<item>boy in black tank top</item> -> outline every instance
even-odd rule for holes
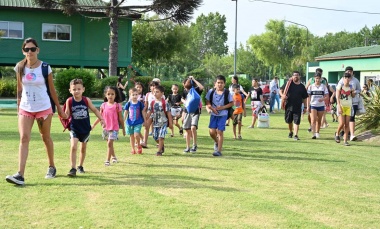
[[[99,111],[94,106],[89,98],[82,96],[82,95],[85,90],[85,88],[81,79],[75,79],[70,82],[70,87],[69,91],[73,96],[66,100],[66,110],[64,111],[68,117],[71,117],[70,132],[70,140],[71,144],[70,151],[71,168],[67,176],[76,176],[77,169],[79,170],[79,173],[85,173],[83,166],[84,161],[86,154],[86,148],[90,135],[91,127],[89,114],[88,109],[92,110],[95,114],[101,121],[101,124],[104,128],[104,121]],[[76,169],[76,159],[77,147],[78,141],[81,142],[80,147],[81,149],[79,161],[79,165]]]

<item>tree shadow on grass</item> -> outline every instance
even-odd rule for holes
[[[47,186],[51,187],[55,186],[59,187],[70,186],[137,186],[146,187],[163,187],[167,188],[190,189],[210,189],[215,191],[232,192],[239,192],[244,191],[231,187],[225,187],[221,181],[195,177],[190,176],[174,175],[160,175],[124,174],[118,174],[114,173],[114,176],[109,176],[105,177],[100,175],[88,175],[78,176],[73,178],[67,177],[67,179],[63,180],[59,183],[48,182],[44,181],[39,183],[32,183],[20,187]],[[219,182],[222,186],[217,186],[209,185],[210,182]],[[64,176],[57,178],[64,179]],[[72,181],[67,181],[70,179]]]
[[[320,158],[315,158],[295,156],[291,156],[291,154],[306,154],[321,155],[321,153],[313,153],[307,152],[293,151],[289,152],[283,151],[282,152],[273,150],[271,151],[268,150],[259,152],[255,152],[251,150],[239,149],[239,152],[224,151],[222,157],[214,157],[217,161],[219,159],[226,160],[263,160],[265,161],[274,160],[297,161],[295,160],[304,161],[310,161],[325,162],[342,163],[347,162],[342,160],[331,160]],[[212,158],[213,156],[210,154],[196,154],[195,157],[204,158]],[[284,156],[287,152],[290,156]],[[175,155],[164,155],[167,156],[177,156]],[[262,153],[266,153],[268,155],[262,155]],[[284,155],[278,155],[279,153]]]
[[[145,167],[154,168],[152,167],[165,168],[169,168],[188,169],[202,169],[211,170],[222,171],[220,170],[227,171],[231,171],[231,169],[219,168],[208,167],[202,166],[191,166],[184,164],[146,164],[130,162],[127,162],[127,164],[135,165]],[[166,155],[165,156],[166,158]]]

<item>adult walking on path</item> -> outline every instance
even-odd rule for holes
[[[26,57],[15,66],[17,81],[18,127],[20,136],[19,155],[19,169],[17,173],[6,177],[7,182],[19,185],[24,185],[24,175],[27,159],[29,152],[29,144],[31,137],[31,133],[34,122],[36,119],[40,134],[45,146],[48,155],[49,167],[45,178],[50,179],[56,177],[56,170],[54,162],[54,148],[50,133],[54,106],[58,108],[58,113],[62,118],[67,119],[66,113],[62,110],[54,87],[51,67],[37,58],[40,50],[35,39],[31,38],[27,38],[22,45],[22,53]],[[49,98],[48,89],[50,91],[50,95],[54,103],[53,108]],[[43,67],[47,69],[48,75],[45,79]]]
[[[288,124],[289,132],[288,138],[293,138],[294,135],[294,140],[300,140],[298,136],[298,132],[301,119],[301,112],[305,113],[307,106],[307,99],[308,95],[305,86],[301,83],[300,78],[300,74],[297,70],[292,73],[292,78],[287,92],[285,92],[286,83],[282,86],[280,90],[281,100],[286,102],[285,109],[285,122]],[[302,110],[302,103],[304,104],[304,109]]]

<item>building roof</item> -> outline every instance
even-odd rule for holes
[[[19,8],[36,8],[40,9],[44,7],[42,7],[36,4],[35,4],[33,0],[0,0],[0,7]],[[106,6],[107,3],[104,2],[100,0],[77,0],[78,4],[78,6],[95,6],[102,7]]]
[[[28,9],[51,10],[61,10],[61,8],[58,4],[54,6],[49,9],[42,6],[37,5],[33,0],[0,0],[0,9],[5,8],[12,9]],[[104,14],[108,12],[109,3],[105,2],[101,0],[77,0],[77,4],[75,7],[76,10],[80,12],[93,13],[100,13]],[[121,9],[120,12],[119,17],[127,18],[131,20],[141,19],[141,13],[135,10],[129,9]]]
[[[380,57],[380,45],[374,45],[376,46],[371,46],[359,47],[348,49],[332,53],[320,56],[315,58],[316,61],[327,60],[349,59],[367,58],[376,57]]]

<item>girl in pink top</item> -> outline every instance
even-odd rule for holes
[[[103,139],[107,140],[107,158],[105,162],[105,166],[109,166],[111,157],[113,163],[117,163],[117,159],[114,151],[113,142],[118,139],[119,128],[122,127],[124,137],[126,135],[125,128],[122,116],[122,108],[120,104],[121,100],[121,97],[119,93],[117,88],[113,86],[107,86],[104,91],[104,102],[100,108],[100,112],[103,118],[105,123],[105,127],[102,135]],[[94,129],[97,124],[101,120],[97,119],[91,128]]]

